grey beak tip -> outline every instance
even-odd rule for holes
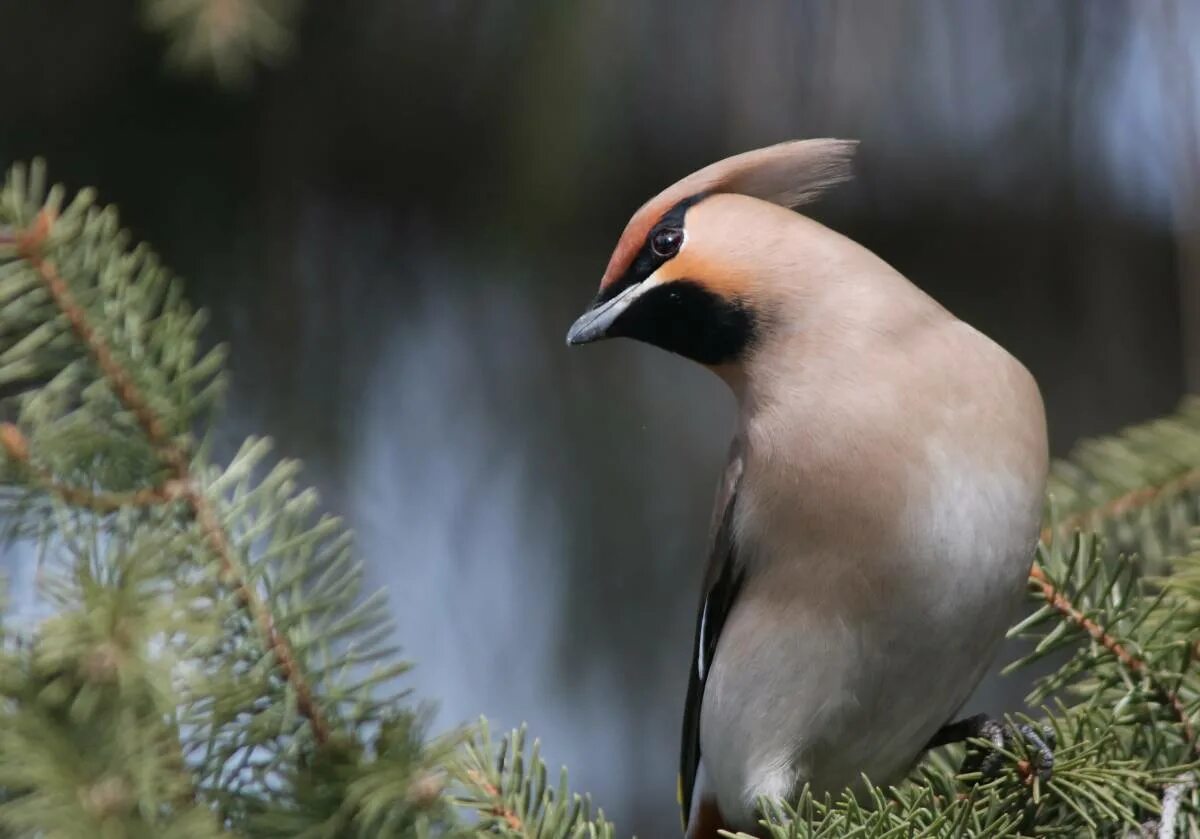
[[[628,306],[636,294],[637,288],[623,292],[619,296],[591,308],[578,318],[568,331],[566,340],[569,347],[590,343],[608,337],[613,324]]]
[[[589,313],[581,317],[569,330],[566,337],[566,346],[577,346],[591,342],[600,336],[602,330],[597,329]]]

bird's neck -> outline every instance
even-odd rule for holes
[[[730,364],[711,368],[727,383],[746,410],[794,392],[799,381],[821,380],[805,371],[839,376],[872,374],[863,361],[872,352],[904,340],[932,318],[950,318],[944,309],[873,252],[847,237],[803,215],[782,211],[770,218],[777,224],[769,241],[759,243],[757,268],[744,279],[744,292],[755,318],[755,336],[745,356]]]
[[[916,433],[927,421],[921,414],[933,408],[914,396],[930,373],[920,367],[929,339],[954,318],[904,279],[888,269],[842,280],[804,298],[806,310],[776,319],[753,354],[725,377],[739,399],[739,433],[745,453],[747,473],[755,476],[756,505],[764,512],[778,505],[778,514],[796,520],[816,539],[825,532],[832,540],[855,519],[863,525],[862,536],[884,533],[893,525],[926,455],[923,435]],[[863,498],[863,486],[873,487],[871,499]]]
[[[930,334],[955,320],[951,314],[892,268],[856,244],[843,240],[861,260],[847,263],[845,274],[813,278],[783,277],[773,286],[773,294],[764,298],[762,330],[757,343],[739,363],[716,371],[730,386],[738,400],[744,422],[768,414],[800,417],[814,413],[837,412],[836,400],[876,399],[900,382],[913,380],[914,371],[908,369]]]

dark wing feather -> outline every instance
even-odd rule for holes
[[[741,585],[741,572],[736,558],[732,534],[732,522],[738,484],[743,466],[736,443],[718,497],[714,517],[717,526],[713,534],[703,596],[696,622],[695,638],[683,719],[680,766],[679,794],[685,831],[689,816],[700,759],[700,718],[705,683],[721,631]]]

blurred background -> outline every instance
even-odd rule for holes
[[[275,436],[281,452],[304,459],[329,508],[350,520],[375,585],[389,590],[416,697],[438,702],[438,730],[485,713],[499,727],[529,721],[552,763],[569,764],[575,788],[590,790],[624,832],[667,836],[677,829],[674,786],[678,731],[710,502],[734,416],[732,401],[715,376],[651,348],[620,341],[568,352],[564,331],[589,299],[627,216],[655,191],[710,160],[788,138],[835,136],[861,139],[856,180],[812,210],[819,219],[869,245],[951,309],[1008,347],[1036,373],[1046,397],[1056,454],[1080,438],[1170,410],[1183,392],[1200,384],[1200,146],[1197,141],[1200,2],[733,2],[678,0],[647,3],[474,0],[146,0],[0,0],[1,162],[46,155],[55,180],[92,186],[187,279],[191,298],[212,311],[211,339],[231,344],[234,383],[221,435],[228,445],[251,431]],[[1025,686],[991,678],[971,708],[999,713],[1018,707]],[[4,558],[20,609],[31,606],[30,558],[9,547]]]

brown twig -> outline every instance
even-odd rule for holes
[[[1200,468],[1194,468],[1171,480],[1156,486],[1139,487],[1097,507],[1077,513],[1041,530],[1040,541],[1044,544],[1049,544],[1057,533],[1083,529],[1142,508],[1162,497],[1200,487]],[[1130,670],[1150,677],[1145,662],[1133,654],[1099,625],[1084,616],[1051,582],[1036,559],[1030,571],[1030,579],[1050,605],[1082,628],[1095,640],[1111,652]],[[1184,705],[1177,693],[1152,681],[1161,698],[1169,704],[1182,726],[1187,740],[1195,752],[1200,753],[1194,728]],[[1200,639],[1194,644],[1200,652]]]
[[[1200,487],[1200,467],[1188,471],[1178,477],[1157,486],[1140,487],[1130,491],[1097,507],[1067,517],[1053,525],[1045,527],[1041,533],[1041,541],[1048,544],[1056,533],[1060,533],[1089,528],[1103,521],[1123,515],[1146,506],[1161,497]]]
[[[1089,618],[1058,590],[1039,564],[1035,563],[1030,573],[1030,581],[1038,587],[1045,600],[1062,615],[1081,628],[1098,643],[1109,651],[1130,671],[1144,676],[1153,685],[1156,692],[1172,709],[1182,726],[1185,738],[1194,752],[1200,753],[1194,728],[1187,710],[1176,692],[1162,686],[1150,671],[1145,661],[1130,651],[1098,623]]]
[[[1128,668],[1136,672],[1143,672],[1145,663],[1131,653],[1116,639],[1108,633],[1096,622],[1088,618],[1069,601],[1053,584],[1039,565],[1035,565],[1030,571],[1030,578],[1041,591],[1042,595],[1050,605],[1073,622],[1077,624],[1095,640],[1111,652]]]
[[[0,444],[5,450],[11,459],[23,463],[29,463],[29,451],[27,442],[24,436],[14,424],[8,422],[0,424]]]
[[[511,830],[524,831],[524,825],[520,817],[503,803],[503,797],[499,789],[485,778],[476,770],[466,772],[470,781],[476,785],[482,792],[494,802],[486,811],[491,815],[504,820]]]
[[[204,536],[218,559],[223,580],[234,590],[239,602],[251,615],[276,659],[281,673],[296,693],[297,709],[308,721],[316,742],[323,745],[330,737],[329,725],[314,699],[311,688],[301,672],[289,641],[278,629],[272,614],[240,569],[225,529],[211,501],[198,489],[191,473],[188,456],[171,438],[158,415],[145,398],[128,372],[115,357],[105,339],[95,331],[52,261],[45,257],[44,246],[56,218],[51,212],[42,209],[28,229],[19,231],[15,238],[18,254],[35,269],[54,302],[66,318],[76,336],[86,347],[122,404],[131,412],[179,487],[178,497],[187,503]]]
[[[0,445],[7,453],[10,459],[21,464],[36,486],[59,497],[71,505],[85,508],[98,513],[114,512],[122,508],[154,506],[175,500],[181,495],[181,485],[176,481],[168,481],[158,486],[127,492],[117,493],[93,490],[61,483],[47,470],[32,462],[27,441],[18,427],[10,423],[0,423]]]
[[[36,485],[45,490],[58,496],[69,504],[99,513],[110,513],[126,507],[146,507],[159,505],[173,500],[180,495],[178,485],[172,481],[159,486],[125,493],[97,492],[56,482],[46,473],[37,470],[33,475]]]

